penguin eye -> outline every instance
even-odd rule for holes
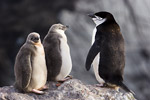
[[[62,30],[62,27],[60,27],[58,28]]]
[[[31,37],[31,40],[33,40],[33,37]]]

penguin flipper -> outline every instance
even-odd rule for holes
[[[89,70],[93,61],[95,57],[100,51],[100,45],[98,45],[98,41],[95,41],[89,51],[86,59],[86,66],[85,64],[86,70]]]
[[[22,89],[26,89],[27,88],[29,84],[31,79],[32,69],[31,65],[33,64],[31,64],[32,60],[31,62],[32,57],[31,56],[31,52],[27,49],[25,49],[21,52],[23,52],[23,57],[20,58],[20,62],[24,62],[26,64],[21,64],[21,66],[22,70],[21,70],[23,74],[22,75]]]

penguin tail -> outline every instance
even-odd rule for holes
[[[121,88],[127,92],[129,92],[133,94],[134,95],[136,94],[131,90],[122,82],[120,82],[119,85]]]

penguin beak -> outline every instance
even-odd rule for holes
[[[88,14],[88,16],[92,18],[96,18],[94,14]]]
[[[66,24],[66,28],[69,28],[68,24],[67,26]]]
[[[62,28],[63,31],[64,29],[64,31],[68,29],[70,27],[68,25],[64,25]]]
[[[39,37],[35,37],[34,40],[38,41],[39,39]]]

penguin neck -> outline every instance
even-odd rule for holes
[[[104,23],[107,19],[105,18],[101,20],[95,19],[93,17],[93,20],[96,25],[97,26],[98,26]]]
[[[66,38],[65,31],[63,30],[56,30],[56,34],[57,33],[62,36],[62,37],[66,42],[67,40],[67,36]]]
[[[65,34],[64,31],[65,30],[63,30],[57,29],[59,30],[55,30],[56,32],[61,34]]]
[[[42,47],[41,41],[37,42],[39,43],[34,43],[35,47],[36,46]]]

